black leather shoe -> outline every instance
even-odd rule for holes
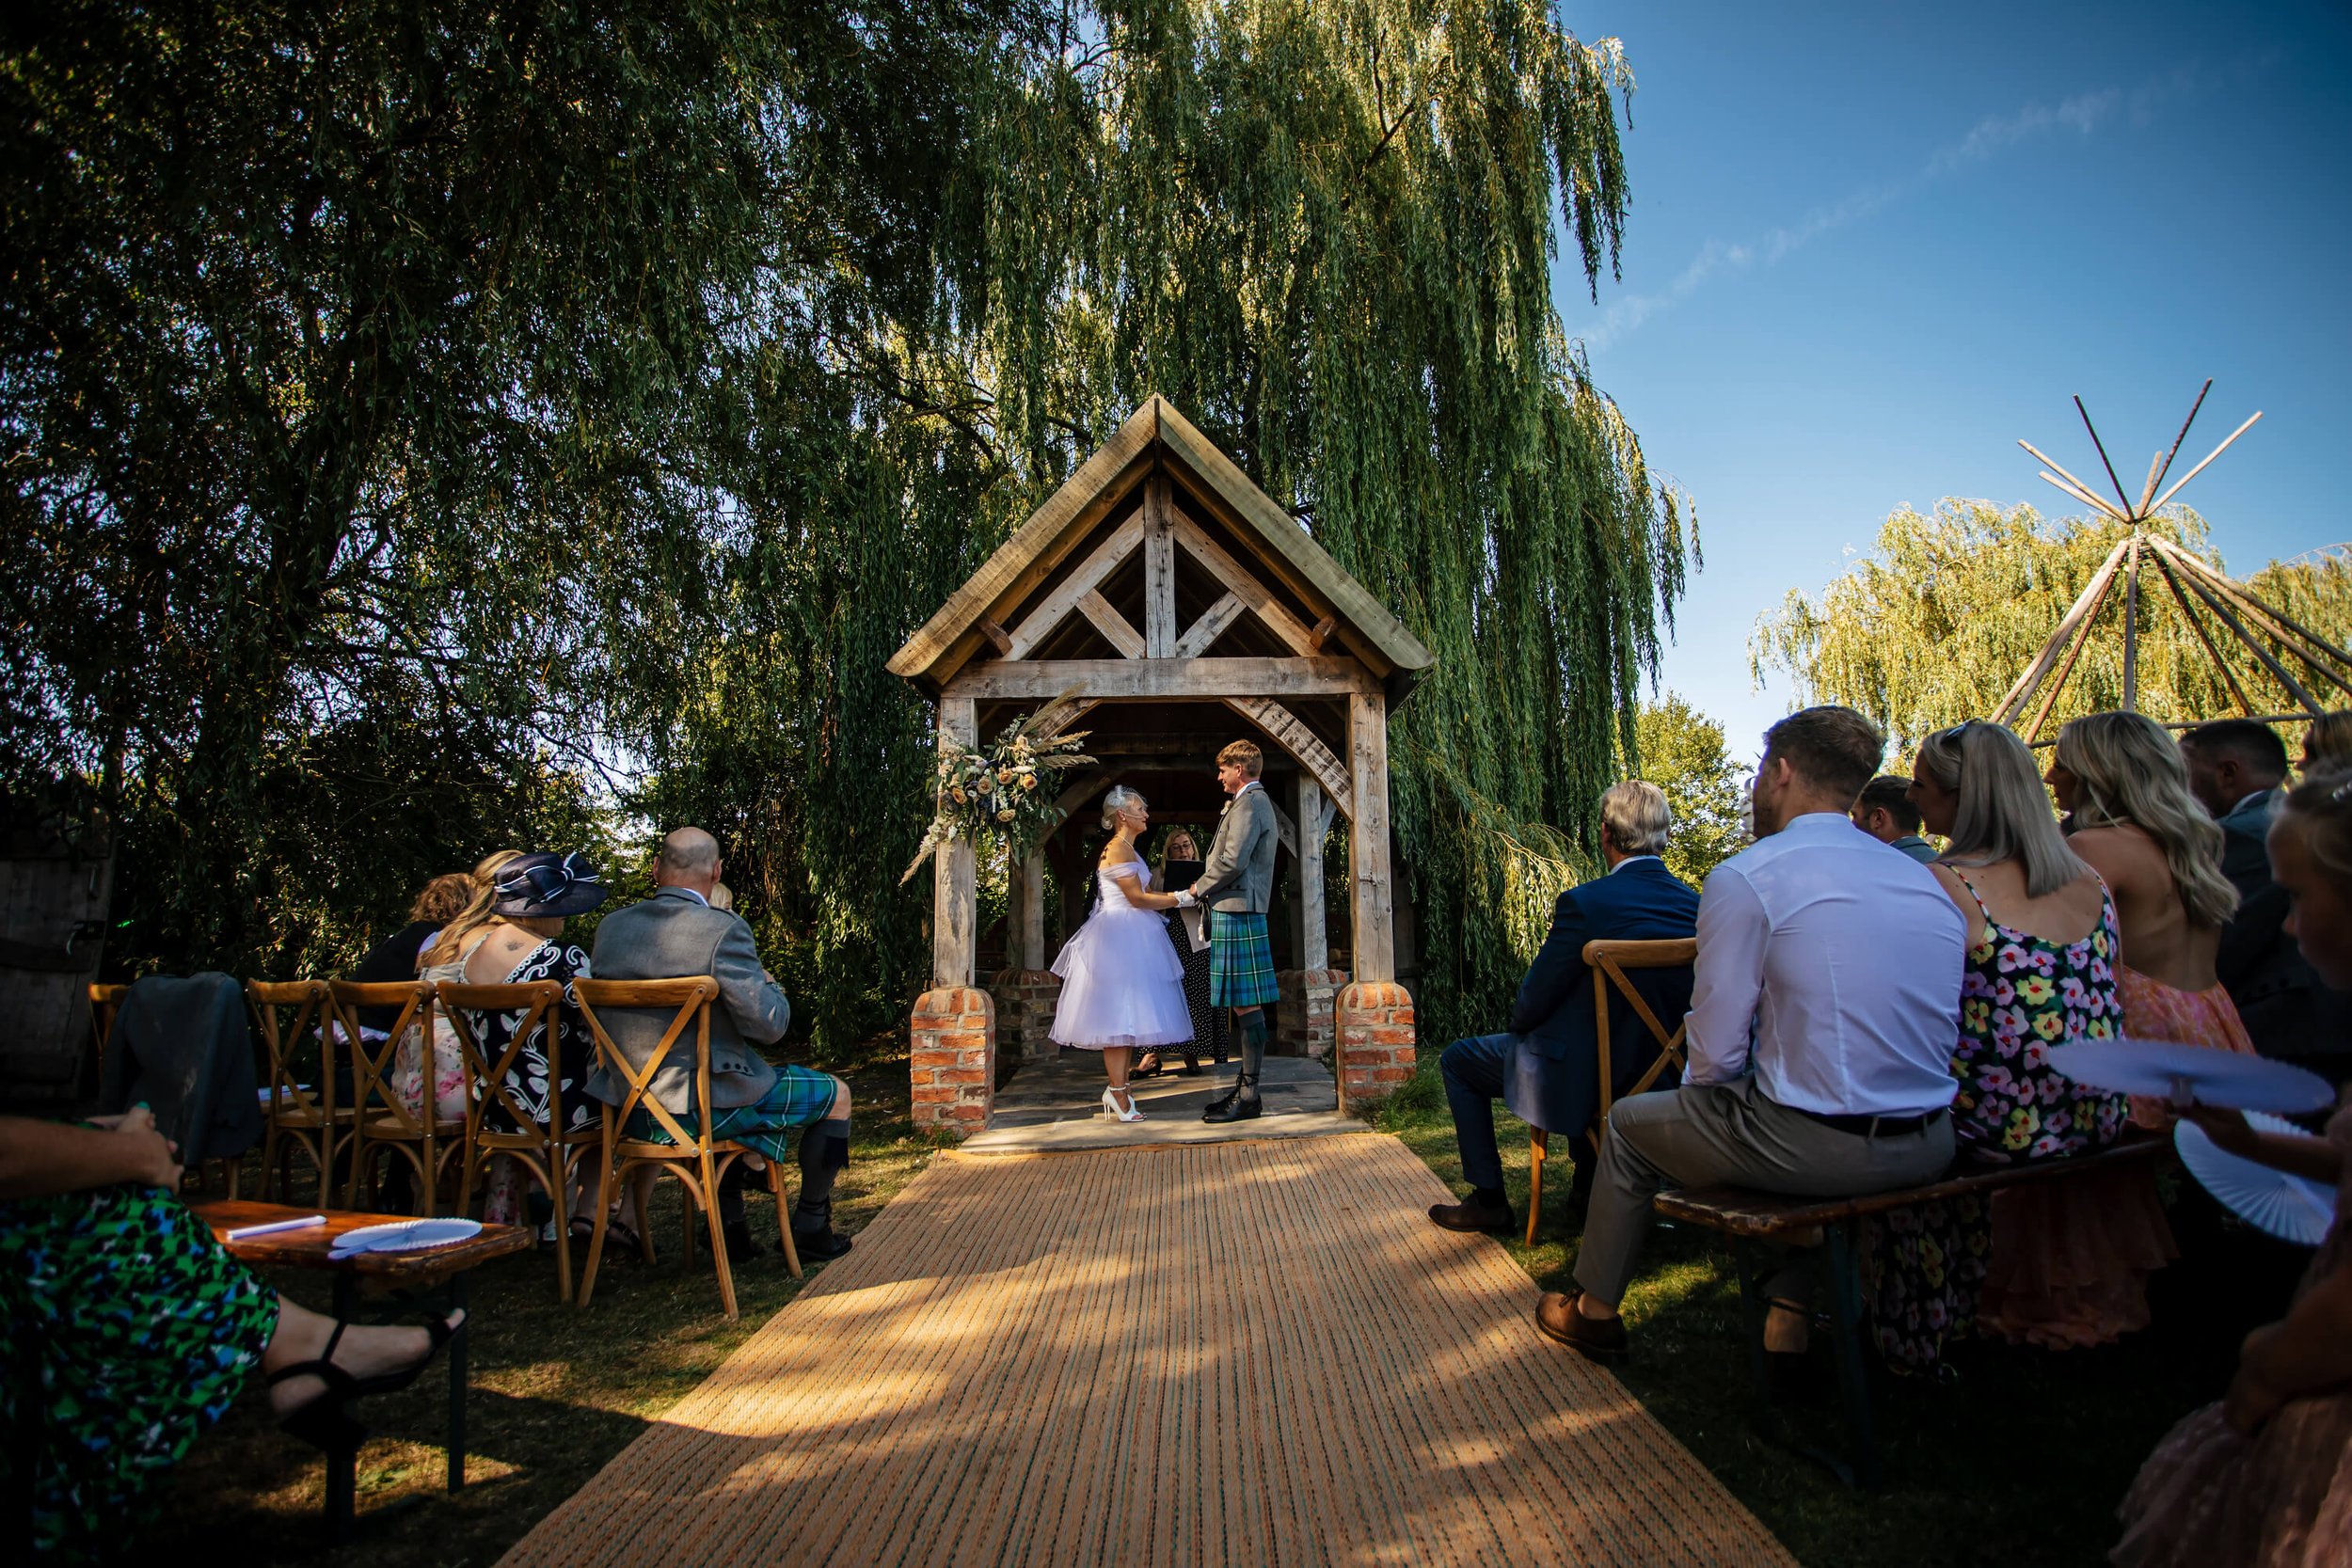
[[[740,1264],[759,1259],[763,1255],[762,1249],[751,1237],[748,1221],[739,1221],[723,1226],[723,1233],[730,1264]]]
[[[852,1249],[852,1240],[834,1230],[829,1224],[822,1230],[814,1231],[793,1230],[793,1242],[798,1257],[803,1263],[827,1261],[845,1255]]]
[[[1513,1211],[1507,1203],[1497,1206],[1483,1205],[1474,1196],[1457,1204],[1432,1205],[1428,1211],[1430,1220],[1442,1228],[1454,1231],[1509,1235],[1518,1232],[1518,1225]]]
[[[1212,1104],[1202,1112],[1201,1120],[1207,1123],[1221,1124],[1257,1118],[1262,1115],[1263,1101],[1253,1085],[1248,1085],[1249,1091],[1245,1098],[1240,1087],[1232,1095]]]

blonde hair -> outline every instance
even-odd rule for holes
[[[1113,785],[1105,795],[1101,816],[1101,826],[1104,832],[1116,832],[1120,814],[1130,805],[1144,803],[1144,798],[1136,790],[1123,784]]]
[[[2112,710],[2075,718],[2059,730],[2055,763],[2081,780],[2084,799],[2074,815],[2077,827],[2133,825],[2147,832],[2163,851],[2177,892],[2192,925],[2217,927],[2235,911],[2239,895],[2218,869],[2225,834],[2189,793],[2185,766],[2177,746],[2156,723],[2138,713]]]
[[[2002,725],[1974,720],[1929,736],[1917,753],[1920,767],[1937,787],[1958,798],[1945,863],[1963,866],[1984,866],[2017,859],[2023,867],[2027,897],[2041,897],[2092,872],[2090,867],[2069,847],[2053,816],[2030,752],[2015,734]]]
[[[2285,795],[2280,818],[2292,816],[2303,831],[2305,846],[2313,863],[2342,890],[2352,894],[2352,770],[2342,766],[2315,769]]]
[[[1667,846],[1672,824],[1671,810],[1663,792],[1655,784],[1637,779],[1617,783],[1603,793],[1600,804],[1601,826],[1610,842],[1627,856],[1661,854]]]
[[[2352,709],[2339,709],[2314,718],[2308,725],[2303,746],[2312,771],[2338,770],[2352,768]]]
[[[461,911],[445,925],[421,962],[427,966],[449,961],[461,950],[462,938],[500,918],[491,910],[496,897],[494,883],[497,872],[510,863],[522,857],[520,851],[501,850],[491,853],[476,863],[469,876],[473,894]]]

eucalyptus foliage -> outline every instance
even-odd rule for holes
[[[1968,718],[1991,716],[2127,530],[2108,519],[2044,518],[2029,506],[1947,499],[1930,516],[1905,507],[1890,515],[1880,532],[1877,552],[1815,595],[1792,590],[1780,609],[1760,618],[1749,646],[1756,678],[1775,668],[1794,676],[1801,701],[1852,705],[1888,728],[1895,751],[1908,754],[1931,731]],[[2143,555],[2136,641],[2137,707],[2160,722],[2192,721],[2235,714],[2235,702],[2149,555]],[[2270,564],[2246,580],[2250,591],[2344,645],[2352,629],[2352,572],[2340,558]],[[2045,734],[2074,716],[2122,706],[2124,597],[2119,575],[2044,727]],[[2198,615],[2258,712],[2290,712],[2300,705],[2200,604]],[[2220,570],[2223,563],[2202,517],[2177,507],[2143,526]],[[2320,695],[2332,691],[2290,657],[2285,665]]]

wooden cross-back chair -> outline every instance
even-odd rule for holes
[[[284,982],[247,981],[243,988],[262,1043],[262,1087],[267,1095],[261,1174],[262,1196],[268,1197],[272,1174],[276,1172],[278,1203],[290,1202],[292,1157],[297,1148],[314,1164],[320,1206],[329,1208],[336,1157],[350,1139],[354,1117],[350,1105],[338,1105],[336,1032],[331,1026],[331,997],[327,982],[313,979]],[[305,1088],[297,1060],[308,1043],[315,1043],[318,1057],[314,1086]]]
[[[598,1128],[567,1129],[561,1077],[558,1033],[564,987],[554,980],[481,986],[444,982],[437,986],[436,1004],[457,1037],[469,1084],[466,1149],[462,1169],[460,1212],[470,1210],[475,1182],[499,1154],[515,1159],[539,1182],[552,1203],[560,1301],[572,1300],[568,1196],[573,1166],[600,1143]],[[541,1124],[516,1098],[509,1075],[518,1076],[522,1051],[534,1033],[539,1034],[548,1069],[546,1099],[548,1119]],[[486,1015],[516,1013],[513,1028],[494,1061],[484,1040]],[[495,1106],[512,1126],[501,1130],[487,1119]]]
[[[1596,1148],[1606,1132],[1609,1116],[1615,1098],[1610,1009],[1612,990],[1625,998],[1660,1049],[1658,1056],[1627,1093],[1646,1093],[1658,1083],[1670,1063],[1679,1071],[1686,1062],[1687,1023],[1679,1022],[1670,1033],[1625,972],[1631,970],[1691,967],[1696,961],[1695,939],[1596,940],[1586,942],[1581,957],[1593,973],[1592,994],[1595,1012],[1597,1081],[1597,1110],[1591,1135]],[[1543,1129],[1530,1128],[1530,1187],[1526,1243],[1533,1246],[1537,1235],[1548,1134]]]
[[[430,981],[364,983],[336,980],[328,982],[333,1032],[341,1035],[353,1058],[353,1121],[349,1206],[357,1208],[367,1182],[372,1159],[380,1153],[396,1152],[411,1165],[416,1178],[418,1213],[429,1217],[436,1212],[439,1180],[453,1160],[463,1160],[468,1125],[466,1117],[439,1117],[437,1103],[435,1035],[436,986]],[[412,1113],[393,1088],[392,1074],[400,1042],[412,1029],[418,1034],[421,1085],[420,1108]],[[395,1008],[396,1018],[383,1042],[371,1042],[362,1036],[358,1014],[360,1008]]]
[[[88,989],[93,1046],[97,1061],[102,1069],[115,1022],[129,990],[127,985],[91,983]]]
[[[579,1305],[589,1305],[614,1202],[633,1173],[668,1174],[679,1181],[690,1198],[684,1233],[687,1259],[691,1261],[695,1207],[703,1210],[726,1319],[738,1319],[738,1307],[717,1199],[720,1183],[736,1161],[755,1151],[737,1142],[711,1136],[709,1009],[720,990],[709,975],[673,979],[625,981],[575,980],[572,994],[591,1031],[599,1063],[625,1088],[621,1104],[602,1106],[598,1193],[589,1253],[579,1289]],[[634,1066],[613,1042],[600,1015],[605,1009],[672,1009],[673,1017],[643,1067]],[[691,1028],[695,1060],[692,1098],[695,1130],[691,1132],[651,1092],[652,1079]],[[780,1162],[766,1160],[767,1188],[775,1201],[782,1252],[795,1279],[803,1273],[791,1231]],[[641,1109],[671,1142],[629,1136],[630,1121]],[[650,1234],[641,1195],[640,1243],[650,1243]]]

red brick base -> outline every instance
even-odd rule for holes
[[[961,1137],[984,1130],[992,1113],[995,1046],[994,1004],[987,992],[972,988],[953,987],[928,990],[915,1001],[911,1021],[911,1069],[914,1120],[918,1130],[950,1132]]]
[[[1347,984],[1337,995],[1335,1008],[1339,1061],[1337,1065],[1346,1109],[1358,1114],[1383,1101],[1412,1075],[1415,1058],[1414,1006],[1406,988],[1391,981]]]

